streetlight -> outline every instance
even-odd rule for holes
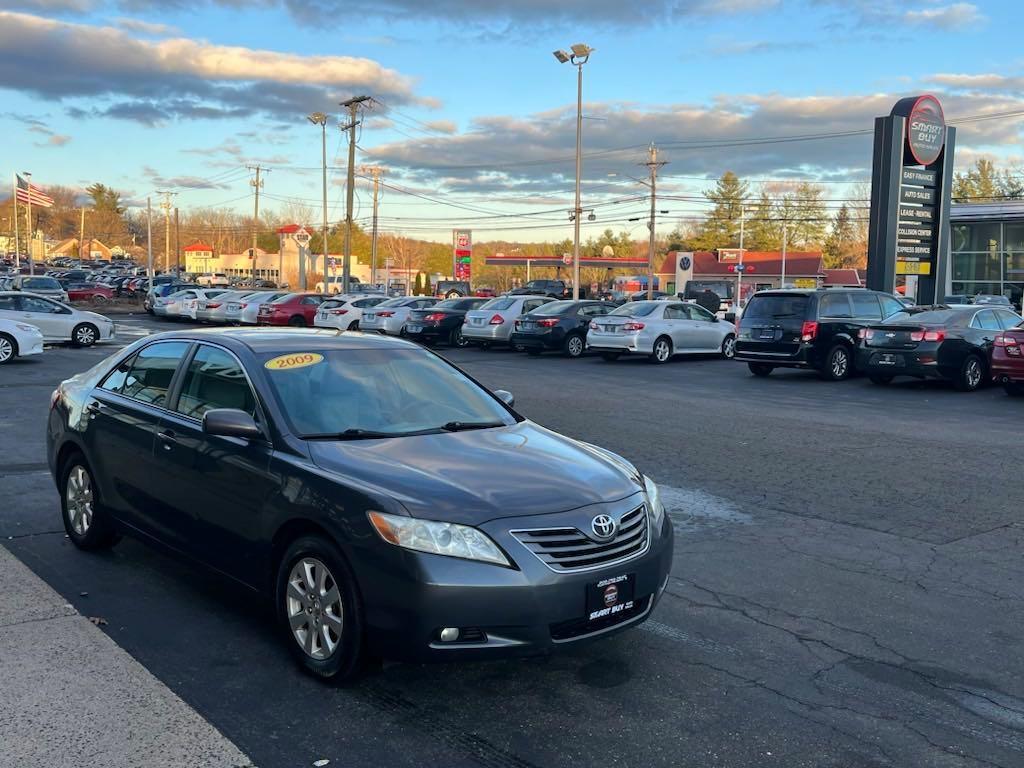
[[[584,43],[578,43],[571,46],[570,51],[558,50],[554,52],[555,59],[562,63],[570,63],[578,68],[578,78],[576,142],[575,204],[572,216],[574,227],[573,281],[573,300],[579,299],[580,268],[580,221],[582,213],[581,204],[581,143],[582,121],[582,68],[589,58],[594,49]]]
[[[321,126],[322,130],[322,208],[323,215],[322,246],[325,293],[330,293],[328,262],[328,221],[327,198],[327,164],[326,141],[326,128],[329,116],[321,112],[315,112],[306,117],[312,124]],[[279,280],[283,277],[279,275]]]

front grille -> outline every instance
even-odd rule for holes
[[[645,507],[643,505],[623,515],[614,538],[604,542],[595,542],[578,529],[570,527],[511,531],[513,535],[548,567],[557,572],[571,572],[606,566],[635,557],[646,551],[649,545],[649,529]]]
[[[634,605],[631,609],[607,616],[590,622],[585,617],[549,625],[552,641],[563,641],[605,630],[619,624],[632,620],[646,612],[651,596],[647,596],[634,601]]]

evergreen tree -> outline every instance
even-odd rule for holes
[[[770,251],[778,251],[781,247],[781,224],[776,215],[776,211],[767,190],[762,189],[758,201],[746,209],[746,217],[744,245],[747,250]]]
[[[824,263],[826,268],[852,268],[858,266],[860,259],[860,244],[856,242],[856,234],[848,206],[844,203],[834,218],[831,229],[824,243]]]
[[[792,202],[792,213],[791,222],[788,228],[788,241],[794,246],[808,248],[820,246],[824,241],[827,228],[827,212],[823,197],[823,189],[820,185],[809,182],[800,182],[789,197]]]
[[[733,171],[727,171],[717,182],[715,188],[704,192],[705,197],[715,205],[703,224],[700,234],[696,239],[696,245],[703,250],[712,250],[718,248],[733,246],[738,243],[739,223],[742,209],[749,199],[749,185],[739,179]]]

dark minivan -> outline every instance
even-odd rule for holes
[[[903,307],[894,295],[863,289],[782,289],[757,292],[749,301],[739,324],[735,359],[747,363],[752,374],[766,377],[777,367],[815,369],[827,380],[836,381],[848,378],[855,370],[855,354],[860,329],[901,311]]]

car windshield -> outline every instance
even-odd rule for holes
[[[534,309],[527,314],[533,316],[554,316],[563,314],[576,304],[572,301],[553,301]]]
[[[501,297],[490,300],[479,307],[482,310],[504,310],[512,307],[515,303],[517,299],[506,297]]]
[[[56,279],[47,277],[33,277],[22,280],[22,287],[27,290],[60,290],[61,286]]]
[[[433,354],[421,349],[314,350],[285,355],[267,354],[262,360],[271,389],[294,433],[306,438],[358,439],[362,437],[399,436],[509,425],[517,420],[492,396],[451,365]]]
[[[956,325],[960,319],[970,317],[972,313],[961,310],[945,309],[943,310],[925,310],[917,311],[907,310],[899,312],[885,319],[885,324],[908,325],[942,325],[951,324]]]
[[[768,320],[805,317],[808,306],[808,295],[777,295],[759,296],[755,295],[748,304],[743,314],[743,320],[764,319]]]
[[[663,306],[663,302],[649,301],[641,301],[637,302],[630,302],[618,307],[609,314],[615,316],[627,316],[631,317],[642,316],[647,316],[653,313],[658,306]]]
[[[476,309],[483,300],[481,299],[469,299],[463,298],[461,299],[452,299],[441,301],[434,305],[434,309],[446,309],[465,310]]]

